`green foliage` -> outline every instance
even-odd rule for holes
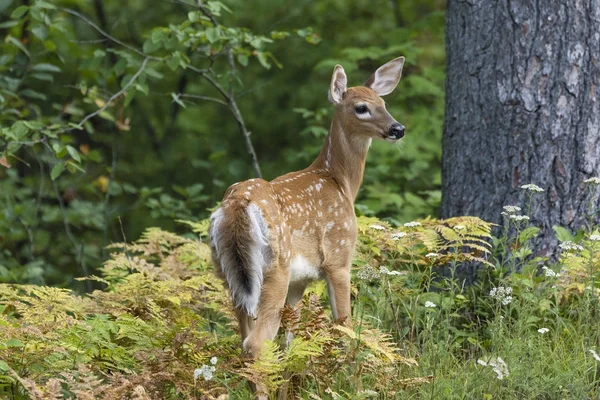
[[[0,335],[0,389],[13,398],[61,398],[65,396],[80,396],[113,398],[132,397],[142,394],[151,398],[174,398],[176,393],[192,398],[205,396],[214,397],[227,392],[248,395],[245,379],[272,391],[287,381],[294,383],[292,390],[312,387],[321,392],[335,381],[325,372],[369,358],[369,379],[383,378],[386,369],[398,363],[414,366],[417,362],[403,357],[388,335],[363,323],[353,328],[332,324],[316,294],[307,296],[300,316],[292,321],[294,313],[287,309],[283,324],[296,335],[291,344],[283,350],[275,343],[268,343],[256,362],[245,362],[240,357],[239,336],[236,331],[230,300],[220,281],[214,278],[208,246],[197,239],[190,239],[152,227],[136,242],[129,244],[112,244],[110,258],[100,270],[102,276],[89,278],[102,284],[104,288],[82,297],[67,289],[27,285],[0,285],[1,330]],[[198,230],[204,231],[204,222],[190,224]]]
[[[266,345],[257,360],[243,359],[229,296],[211,268],[209,246],[196,238],[178,235],[158,228],[148,228],[137,242],[110,245],[110,257],[91,279],[104,288],[82,297],[68,289],[28,285],[0,284],[0,387],[9,398],[167,398],[251,398],[248,382],[253,382],[257,392],[272,395],[283,392],[297,398],[494,398],[556,398],[594,398],[600,383],[599,334],[596,325],[600,310],[600,235],[596,229],[582,233],[579,243],[562,242],[559,262],[523,256],[538,231],[512,210],[506,213],[506,235],[497,239],[490,235],[492,225],[473,217],[406,222],[400,229],[374,217],[359,217],[359,242],[353,270],[352,325],[333,324],[325,302],[322,282],[310,287],[299,310],[283,309],[282,328],[295,336],[285,348],[282,335]],[[479,278],[469,287],[460,279],[460,268],[465,262],[481,265]],[[202,237],[206,237],[207,221],[185,223]]]

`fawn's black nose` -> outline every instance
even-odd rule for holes
[[[388,135],[396,139],[399,139],[403,137],[405,132],[405,127],[401,124],[396,122],[391,125],[389,129]]]

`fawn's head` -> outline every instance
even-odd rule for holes
[[[404,136],[404,126],[395,120],[386,109],[385,103],[381,97],[391,93],[396,87],[400,80],[405,57],[399,57],[378,68],[362,86],[347,88],[347,78],[342,65],[335,65],[330,85],[329,100],[336,106],[336,113],[342,118],[339,118],[347,135],[357,135],[386,140],[390,142],[395,142]]]

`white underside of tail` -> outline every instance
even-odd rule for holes
[[[222,208],[218,208],[211,216],[212,228],[210,233],[211,239],[221,266],[222,271],[228,284],[235,306],[244,309],[249,316],[256,317],[264,275],[270,265],[270,250],[268,236],[268,227],[259,207],[255,203],[250,203],[246,210],[248,217],[251,243],[249,243],[250,255],[249,266],[236,265],[232,250],[221,244],[221,237],[223,230],[228,228],[222,222],[224,215]],[[246,269],[251,287],[249,292],[243,287],[243,283],[240,279],[240,272],[242,268]]]

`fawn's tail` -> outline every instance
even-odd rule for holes
[[[233,299],[234,306],[243,309],[248,315],[256,317],[263,279],[263,274],[270,265],[270,250],[267,224],[258,206],[246,200],[233,202],[226,207],[219,207],[211,216],[211,221],[209,229],[213,258],[220,273],[227,283]]]

